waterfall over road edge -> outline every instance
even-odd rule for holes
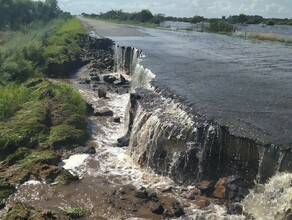
[[[137,163],[142,166],[149,167],[159,174],[168,176],[180,184],[194,184],[200,180],[207,179],[215,181],[221,177],[231,177],[247,187],[251,187],[256,179],[260,184],[265,182],[277,172],[292,172],[292,165],[290,159],[292,155],[291,148],[285,149],[279,146],[268,143],[264,143],[244,137],[233,135],[226,126],[222,126],[190,111],[182,104],[165,95],[163,91],[158,91],[153,82],[155,75],[149,70],[138,63],[141,58],[143,53],[136,48],[115,46],[115,62],[116,70],[123,69],[132,79],[132,89],[135,93],[131,95],[130,120],[129,128],[130,138],[130,144],[129,149],[130,153]],[[238,191],[234,196],[245,197],[244,193]]]

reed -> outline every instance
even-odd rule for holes
[[[272,41],[283,42],[288,43],[292,43],[292,39],[290,39],[282,35],[274,33],[247,33],[243,34],[238,35],[241,37],[255,39],[259,40]]]

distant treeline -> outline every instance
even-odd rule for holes
[[[49,21],[55,18],[64,13],[59,9],[57,0],[47,0],[43,1],[21,0],[0,0],[0,29],[10,29],[14,30],[18,29],[22,25],[27,24],[37,20],[40,21]]]
[[[132,21],[146,23],[151,23],[158,24],[163,21],[178,21],[183,22],[198,23],[203,21],[208,22],[222,22],[230,24],[238,24],[236,23],[245,24],[259,24],[261,23],[271,25],[277,24],[286,25],[292,25],[292,19],[284,18],[286,19],[280,19],[276,18],[268,19],[258,15],[247,15],[243,14],[230,16],[228,17],[222,16],[222,18],[206,18],[197,15],[192,17],[180,17],[166,16],[162,14],[153,15],[149,10],[144,9],[143,11],[131,13],[125,12],[121,10],[111,10],[105,13],[96,14],[92,13],[93,14],[82,13],[82,16],[87,17],[100,19],[111,20],[128,21]]]
[[[157,23],[157,24],[162,20],[164,16],[160,15],[155,16],[148,10],[144,9],[143,11],[137,12],[132,13],[124,12],[121,10],[112,10],[105,13],[95,14],[90,14],[82,13],[82,16],[86,17],[103,19],[110,20],[130,21],[135,21],[145,23]]]

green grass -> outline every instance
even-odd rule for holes
[[[11,39],[5,42],[0,49],[0,86],[12,82],[21,83],[30,78],[41,77],[51,63],[56,63],[73,62],[79,59],[79,54],[81,51],[81,47],[78,42],[79,35],[86,33],[81,23],[78,19],[74,17],[66,20],[53,20],[50,24],[40,23],[35,23],[26,27],[24,27],[22,31],[10,33]]]
[[[61,84],[56,85],[46,80],[45,81],[33,87],[27,88],[21,85],[9,85],[0,89],[0,106],[3,110],[0,127],[0,159],[13,152],[20,147],[28,147],[33,148],[42,143],[56,147],[60,145],[73,144],[83,144],[87,137],[86,129],[87,125],[86,108],[85,103],[78,93],[69,86]]]
[[[35,151],[32,151],[22,159],[17,161],[15,164],[16,165],[21,167],[21,169],[25,169],[27,170],[36,165],[37,164],[43,164],[54,165],[59,162],[61,161],[61,157],[53,151],[49,150],[38,151],[34,150]]]
[[[77,43],[79,35],[85,33],[85,30],[81,23],[79,19],[73,18],[68,20],[62,24],[56,24],[57,31],[49,37],[47,41],[47,45],[45,48],[44,53],[46,58],[49,63],[62,63],[76,60],[76,54],[81,53],[81,47]]]
[[[55,219],[70,220],[71,218],[62,214],[52,212],[47,210],[43,210],[35,208],[27,204],[19,202],[16,202],[7,212],[3,217],[3,220],[17,220],[15,219],[22,220],[38,220],[51,219]]]
[[[6,200],[10,194],[14,191],[14,187],[9,184],[5,183],[1,183],[0,181],[0,210],[5,204]]]
[[[71,32],[69,33],[76,34],[81,34],[85,33],[85,30],[82,24],[78,18],[74,17],[63,24],[60,29],[60,33]]]
[[[59,208],[64,214],[73,219],[76,219],[81,217],[85,215],[85,210],[86,212],[85,208],[81,207],[59,207]]]
[[[24,103],[28,101],[31,97],[31,91],[27,88],[23,86],[15,84],[10,84],[5,87],[0,88],[0,122],[11,117],[17,111],[21,108]]]
[[[13,34],[13,32],[9,31],[0,31],[0,45],[2,45],[8,42],[11,37]]]

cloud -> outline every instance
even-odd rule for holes
[[[123,9],[123,11],[133,12],[145,9],[151,10],[153,14],[162,13],[167,15],[185,17],[191,17],[195,15],[200,15],[206,17],[220,17],[223,15],[228,16],[242,13],[252,15],[261,15],[265,17],[273,17],[292,18],[292,7],[291,0],[214,0],[150,0],[146,1],[130,0],[82,0],[84,1],[76,0],[59,0],[59,5],[62,10],[68,11],[74,14],[79,14],[83,12],[90,13],[96,13],[105,12],[112,9]]]

